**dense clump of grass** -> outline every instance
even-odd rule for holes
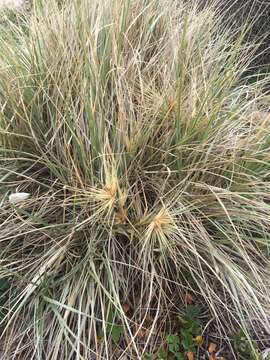
[[[206,304],[222,335],[229,334],[240,327],[247,333],[269,332],[269,325],[270,157],[269,117],[265,112],[266,96],[262,94],[263,82],[247,85],[242,78],[252,56],[252,49],[242,45],[243,33],[233,34],[222,22],[218,12],[211,8],[198,11],[195,5],[182,5],[180,1],[136,0],[77,0],[66,2],[60,9],[56,2],[34,6],[33,14],[23,27],[12,24],[0,34],[0,188],[1,200],[0,223],[0,276],[9,283],[2,334],[6,358],[34,359],[118,359],[122,356],[138,359],[146,352],[154,352],[173,323],[174,314],[183,310],[185,289],[191,290]],[[22,203],[13,204],[8,201],[8,195],[15,192],[31,193],[30,197]],[[112,338],[113,326],[118,326],[120,338],[116,345]]]

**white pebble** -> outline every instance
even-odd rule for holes
[[[13,9],[22,7],[24,2],[23,0],[0,0],[0,8],[2,8]]]
[[[26,200],[30,197],[30,194],[29,193],[21,192],[16,192],[18,193],[14,193],[9,196],[9,202],[13,204],[17,204],[22,202]]]

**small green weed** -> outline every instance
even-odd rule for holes
[[[113,341],[116,344],[120,341],[121,337],[122,336],[124,332],[124,328],[123,325],[118,325],[120,324],[111,323],[113,324],[108,324],[107,329],[107,333],[110,334]]]
[[[188,305],[186,311],[186,312],[183,316],[179,316],[179,318],[181,325],[181,333],[180,331],[181,344],[185,351],[190,351],[194,352],[198,344],[200,344],[202,340],[201,339],[200,335],[201,331],[201,327],[198,318],[200,313],[200,309],[196,306],[192,305]]]
[[[198,346],[202,345],[203,339],[201,335],[201,326],[199,321],[199,317],[200,311],[199,307],[192,305],[188,305],[184,314],[185,315],[178,316],[179,322],[179,331],[173,334],[171,333],[166,336],[166,344],[160,347],[157,356],[148,354],[147,353],[144,357],[145,360],[150,360],[154,359],[163,360],[182,360],[186,359],[186,355],[188,352],[195,353]]]
[[[234,337],[234,347],[239,360],[263,360],[263,357],[260,350],[259,350],[257,345],[255,341],[250,341],[241,329]],[[270,360],[270,355],[266,358],[266,360]]]
[[[115,344],[119,343],[120,339],[124,332],[124,326],[120,324],[117,324],[116,320],[117,316],[117,314],[115,310],[113,313],[112,309],[109,313],[109,315],[107,321],[106,334],[109,336],[111,336],[112,340]]]

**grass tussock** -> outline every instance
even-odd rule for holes
[[[242,78],[252,57],[252,49],[242,44],[243,33],[234,34],[224,25],[218,12],[212,7],[198,11],[195,5],[183,5],[180,1],[136,0],[77,0],[66,2],[60,9],[56,2],[35,4],[32,16],[20,26],[11,24],[0,31],[0,184],[1,205],[0,218],[0,276],[9,282],[2,323],[5,355],[7,359],[118,359],[140,359],[145,352],[154,353],[168,331],[173,331],[173,316],[183,310],[186,288],[208,307],[221,335],[229,334],[241,327],[247,333],[270,332],[269,244],[270,238],[270,118],[266,112],[267,96],[262,94],[263,82],[248,85]],[[112,338],[113,323],[123,328],[122,340],[115,344]],[[14,192],[25,192],[24,202],[11,203],[7,197]]]

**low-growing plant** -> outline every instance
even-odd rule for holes
[[[11,22],[8,31],[0,35],[0,278],[9,278],[10,285],[4,305],[7,312],[1,322],[4,358],[37,359],[121,359],[124,355],[131,359],[139,359],[166,342],[166,327],[176,309],[178,314],[184,307],[184,292],[190,287],[208,308],[222,337],[241,328],[248,334],[270,331],[269,316],[270,152],[268,97],[262,91],[269,78],[250,84],[244,77],[255,47],[243,43],[245,29],[233,33],[214,6],[199,11],[196,3],[173,0],[66,0],[60,8],[55,0],[34,2],[32,14],[22,28]],[[198,323],[194,320],[192,329],[182,318],[182,333],[168,339],[172,350],[177,353],[192,349]],[[113,319],[108,318],[113,308]]]
[[[186,354],[189,353],[196,354],[198,347],[202,345],[203,341],[201,325],[199,321],[199,317],[200,311],[199,307],[192,305],[188,305],[184,314],[178,317],[179,322],[178,325],[178,330],[173,333],[169,333],[166,337],[166,342],[159,349],[156,356],[148,354],[144,354],[144,360],[151,360],[155,359],[160,360],[186,360]]]
[[[270,360],[270,353],[267,357],[263,357],[262,352],[258,347],[257,343],[255,341],[251,341],[249,337],[242,331],[244,330],[240,330],[235,334],[233,343],[237,357],[237,359],[242,360]]]
[[[122,336],[124,332],[124,328],[122,324],[118,324],[116,320],[117,320],[117,313],[114,314],[113,311],[110,311],[109,314],[107,321],[107,323],[106,332],[108,336],[111,336],[113,342],[116,344],[120,341],[121,337]]]

